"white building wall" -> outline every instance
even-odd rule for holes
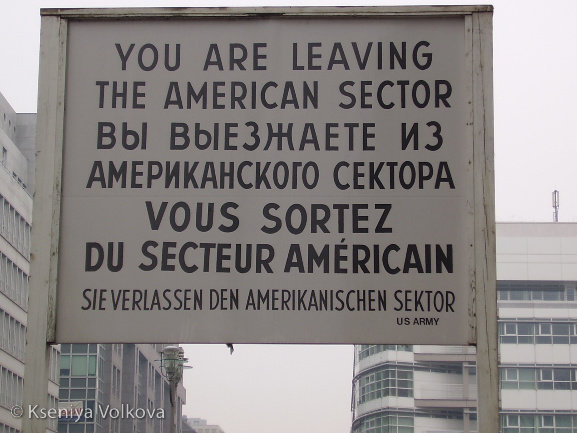
[[[35,114],[23,115],[16,113],[2,95],[0,95],[0,264],[0,350],[0,428],[0,432],[20,432],[21,420],[12,416],[10,410],[13,405],[22,403],[22,387],[25,368],[24,364],[25,330],[27,319],[28,278],[30,273],[29,254],[29,231],[32,217],[33,167],[31,160],[34,156]],[[51,406],[55,408],[58,391],[57,385],[58,353],[56,348],[52,353],[54,361],[51,366],[48,388]],[[55,431],[57,427],[54,420],[49,423],[47,431]]]
[[[461,420],[455,420],[425,417],[415,417],[414,430],[415,433],[463,433],[463,426]]]
[[[385,407],[389,408],[406,409],[410,409],[414,408],[414,399],[406,397],[385,397],[372,400],[362,403],[358,405],[356,415],[360,416],[374,412]]]
[[[569,223],[499,223],[497,227],[497,280],[541,280],[564,281],[577,281],[577,224]]]
[[[562,345],[550,344],[552,345],[542,344],[537,345],[529,344],[501,344],[500,360],[501,364],[516,364],[520,363],[527,364],[542,364],[546,365],[559,364],[573,364],[577,366],[577,349],[576,345]]]
[[[455,374],[439,373],[423,371],[414,371],[414,399],[441,400],[464,400],[476,398],[476,386],[468,387],[465,386],[462,374]]]
[[[25,183],[28,178],[27,160],[15,143],[17,135],[18,116],[0,94],[0,194],[2,198],[0,202],[0,257],[2,261],[0,268],[0,305],[1,313],[0,354],[0,432],[8,431],[7,427],[20,430],[21,420],[13,417],[10,412],[11,406],[21,398],[24,369],[23,357],[16,354],[22,354],[25,342],[23,332],[18,337],[14,332],[14,327],[26,324],[26,301],[12,280],[12,271],[19,269],[21,274],[29,275],[29,258],[19,236],[13,236],[14,231],[21,226],[21,217],[30,223],[32,211],[32,199],[25,189]],[[22,302],[17,303],[16,299]]]
[[[561,390],[502,390],[502,406],[504,410],[535,411],[575,411],[577,408],[577,391]]]

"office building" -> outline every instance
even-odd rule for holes
[[[30,267],[30,228],[32,213],[32,197],[34,185],[34,172],[35,114],[16,114],[4,97],[0,93],[0,296],[0,433],[17,433],[21,431],[21,419],[13,416],[10,411],[13,407],[22,403],[28,298]],[[52,351],[52,358],[48,388],[50,397],[49,405],[55,409],[58,392],[57,383],[58,378],[57,371],[58,351],[55,347]],[[48,430],[56,431],[56,420],[52,419],[48,424]]]
[[[50,397],[48,409],[63,409],[61,418],[49,417],[47,431],[73,433],[161,433],[170,431],[171,403],[168,383],[160,364],[162,345],[144,344],[112,345],[94,344],[62,344],[62,357],[59,353],[59,346],[53,346],[48,389]],[[21,433],[21,419],[12,415],[11,409],[22,404],[23,397],[24,363],[30,267],[30,235],[34,181],[35,131],[36,114],[17,114],[0,93],[0,400],[0,433]],[[177,390],[176,419],[180,421],[185,394],[181,384]],[[93,412],[93,418],[85,417],[88,408]],[[178,421],[176,432],[182,431]]]
[[[577,223],[502,223],[497,225],[497,280],[499,316],[501,411],[501,433],[569,433],[577,430]],[[356,347],[353,388],[353,433],[468,433],[477,431],[475,355],[474,348],[449,346],[422,346],[361,345]]]
[[[58,426],[58,433],[171,433],[170,427],[172,408],[169,383],[160,361],[163,345],[147,344],[62,344],[61,349],[60,382],[60,407],[67,408],[65,416],[61,417]],[[174,433],[181,433],[182,406],[185,402],[185,390],[180,382],[175,402],[177,425]]]
[[[185,415],[183,422],[196,433],[225,433],[219,425],[212,424],[208,424],[207,420],[200,418],[187,418]]]

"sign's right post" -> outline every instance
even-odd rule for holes
[[[475,197],[484,197],[483,202],[475,202],[475,215],[480,221],[475,221],[475,242],[476,280],[474,307],[472,312],[476,318],[477,370],[477,379],[478,387],[477,406],[478,429],[479,433],[494,433],[500,431],[500,422],[499,409],[500,405],[498,356],[496,273],[494,187],[492,63],[492,12],[481,12],[471,16],[473,75],[472,79],[473,91],[473,129],[475,176]]]

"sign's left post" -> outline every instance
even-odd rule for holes
[[[36,175],[31,242],[31,275],[28,309],[22,415],[22,431],[29,433],[45,433],[49,422],[49,416],[33,416],[42,409],[49,410],[48,386],[51,349],[50,342],[54,342],[55,328],[55,303],[58,262],[58,248],[60,212],[61,176],[63,133],[65,61],[67,22],[59,16],[42,15],[40,45],[40,69],[38,87],[38,110],[36,140]],[[30,408],[39,408],[35,413]]]

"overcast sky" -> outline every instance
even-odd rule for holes
[[[577,222],[577,169],[577,141],[575,130],[577,123],[577,25],[577,5],[576,1],[494,0],[494,79],[495,113],[496,211],[497,221],[552,221],[551,193],[556,189],[560,191],[560,221]],[[189,416],[206,418],[210,423],[220,424],[227,433],[347,433],[350,427],[350,387],[352,376],[352,348],[348,346],[305,347],[301,346],[238,346],[232,356],[224,345],[212,346],[187,346],[187,355],[194,368],[185,372],[188,403],[184,411]],[[35,112],[37,83],[40,7],[178,6],[229,6],[282,5],[287,3],[214,1],[196,2],[188,0],[170,1],[89,0],[81,1],[55,1],[26,0],[11,3],[0,13],[0,37],[2,41],[2,65],[0,69],[0,91],[18,112]],[[290,5],[391,5],[400,3],[381,0],[377,2],[307,2],[291,1]],[[443,1],[439,4],[477,4],[469,1]]]

